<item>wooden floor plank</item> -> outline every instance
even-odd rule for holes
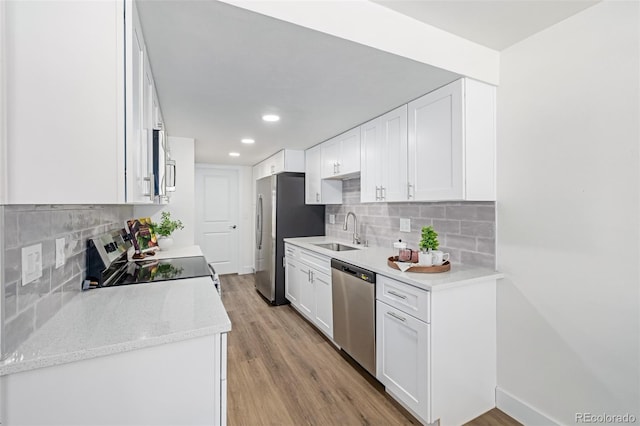
[[[228,422],[229,426],[296,425],[375,425],[386,426],[420,424],[414,418],[387,395],[380,384],[361,372],[310,324],[289,306],[270,306],[256,293],[252,275],[222,275],[223,302],[232,322],[232,330],[228,338]],[[513,426],[519,424],[499,410],[495,409],[469,423],[470,426]]]

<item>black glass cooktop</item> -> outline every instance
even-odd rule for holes
[[[211,276],[212,273],[203,255],[195,257],[190,257],[163,259],[147,259],[128,263],[123,269],[121,275],[111,283],[103,284],[103,286],[114,286],[136,284],[191,278],[206,276]]]

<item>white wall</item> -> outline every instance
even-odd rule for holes
[[[193,138],[173,137],[169,136],[167,140],[169,145],[172,159],[176,161],[176,191],[171,194],[170,203],[164,206],[134,206],[134,213],[135,217],[151,217],[154,222],[159,222],[161,218],[161,211],[170,211],[172,219],[182,221],[185,229],[176,231],[172,234],[175,247],[182,247],[194,245],[195,233],[195,153],[194,148],[195,142]]]
[[[498,101],[497,249],[498,267],[507,277],[498,285],[498,405],[532,425],[554,420],[566,424],[576,424],[576,413],[613,414],[633,413],[640,422],[640,257],[639,154],[640,128],[639,4],[635,2],[602,2],[502,52]],[[547,418],[535,420],[525,405]]]

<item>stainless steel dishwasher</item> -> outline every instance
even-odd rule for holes
[[[332,272],[333,329],[333,339],[341,348],[370,373],[375,376],[376,372],[375,325],[375,273],[365,269],[332,258],[331,262]]]

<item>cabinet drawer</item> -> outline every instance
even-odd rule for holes
[[[285,258],[290,259],[299,259],[299,251],[298,247],[292,245],[287,243],[285,243]]]
[[[331,274],[330,263],[330,258],[326,256],[320,255],[310,251],[304,249],[300,249],[299,254],[299,259],[306,264],[316,269],[320,272],[330,275]]]
[[[430,294],[429,292],[378,274],[376,288],[376,299],[388,304],[400,310],[405,313],[428,323],[430,322]]]

